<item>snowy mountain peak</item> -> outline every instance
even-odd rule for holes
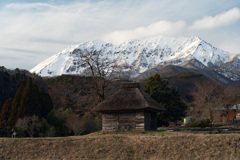
[[[204,68],[204,66],[212,68],[219,67],[230,60],[232,56],[229,52],[224,51],[214,47],[210,44],[198,37],[180,37],[176,38],[170,37],[156,36],[151,38],[135,40],[130,40],[119,44],[109,43],[99,40],[82,43],[78,45],[72,46],[58,53],[38,64],[37,66],[30,70],[30,72],[38,74],[42,76],[56,76],[64,74],[84,74],[87,68],[87,67],[82,64],[80,56],[88,52],[100,52],[101,57],[107,57],[111,59],[118,59],[118,64],[122,67],[122,71],[130,73],[132,77],[136,76],[149,69],[154,67],[158,65],[180,65],[192,59],[196,59],[198,63],[202,63],[202,65],[196,64],[202,68]]]

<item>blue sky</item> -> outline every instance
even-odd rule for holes
[[[84,42],[97,39],[119,42],[129,39],[145,38],[158,35],[178,37],[183,36],[187,37],[194,36],[200,37],[214,46],[232,53],[240,53],[240,1],[236,0],[145,0],[101,0],[87,0],[83,1],[71,0],[11,0],[0,0],[0,66],[4,66],[12,69],[17,68],[30,69],[42,61],[54,54],[70,46]]]

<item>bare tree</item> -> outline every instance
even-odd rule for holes
[[[30,137],[33,137],[34,134],[38,123],[39,123],[39,119],[38,116],[34,115],[32,116],[30,116],[22,118],[22,119],[20,118],[17,120],[16,127],[22,128],[24,130],[28,133]]]
[[[224,115],[227,120],[228,116],[229,111],[230,113],[230,108],[235,104],[239,103],[240,101],[240,87],[235,85],[229,85],[224,87],[218,85],[212,81],[207,81],[199,83],[199,82],[195,84],[195,89],[191,94],[193,95],[194,99],[193,103],[191,104],[190,111],[189,110],[191,116],[198,118],[204,118],[202,117],[209,118],[213,122],[216,117],[224,117]]]
[[[103,52],[99,51],[87,51],[85,52],[80,54],[80,56],[82,63],[83,66],[88,66],[88,67],[90,71],[90,75],[93,77],[94,81],[94,88],[95,92],[98,97],[98,102],[100,102],[104,100],[105,98],[105,91],[109,84],[111,83],[112,77],[117,70],[118,72],[119,67],[118,67],[116,59],[111,59],[100,54]]]
[[[236,104],[240,103],[240,87],[237,85],[229,85],[225,87],[224,90],[224,96],[222,97],[223,101],[222,103],[226,106],[226,107],[235,105]]]
[[[70,117],[66,119],[66,121],[65,125],[69,128],[74,132],[74,135],[78,135],[82,134],[82,133],[85,129],[85,122],[84,124],[81,120],[81,117],[77,116],[72,116],[74,117]]]
[[[190,107],[190,114],[195,117],[198,118],[207,118],[211,119],[211,110],[215,107],[219,105],[219,95],[221,95],[221,90],[215,82],[208,80],[209,81],[199,82],[195,84],[195,89],[191,94],[193,95],[194,99],[193,103],[190,105],[194,107]]]
[[[69,128],[74,132],[74,135],[78,135],[85,134],[97,131],[101,129],[101,120],[96,116],[95,116],[91,113],[87,113],[82,117],[81,117],[77,115],[67,118],[66,121],[65,125]]]
[[[230,85],[226,86],[223,90],[223,92],[221,100],[222,105],[226,108],[226,112],[228,116],[229,119],[229,116],[232,117],[230,116],[232,112],[231,111],[231,107],[235,105],[236,105],[236,113],[239,113],[237,104],[239,104],[240,102],[240,87],[237,85]],[[232,122],[234,125],[234,121],[235,117]]]

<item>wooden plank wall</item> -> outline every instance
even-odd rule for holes
[[[122,113],[120,114],[119,115],[119,124],[120,130],[135,130],[136,128],[135,122],[136,120],[136,113]]]
[[[102,127],[103,131],[109,131],[126,130],[143,130],[145,129],[144,122],[145,118],[144,117],[144,112],[135,112],[133,113],[123,113],[107,114],[103,114],[102,117]]]
[[[137,112],[136,115],[136,121],[135,122],[136,126],[136,130],[144,130],[145,129],[144,126],[144,112]]]
[[[102,117],[102,130],[105,131],[117,131],[118,129],[119,124],[118,121],[118,114],[103,114]]]

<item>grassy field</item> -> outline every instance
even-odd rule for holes
[[[217,159],[215,160],[224,159],[240,159],[240,134],[233,133],[229,134],[187,133],[189,132],[150,132],[106,133],[99,132],[83,136],[52,138],[0,138],[0,159],[51,159],[107,159],[111,160],[118,159],[151,159],[155,160],[164,159],[185,159],[183,160],[192,159]]]

